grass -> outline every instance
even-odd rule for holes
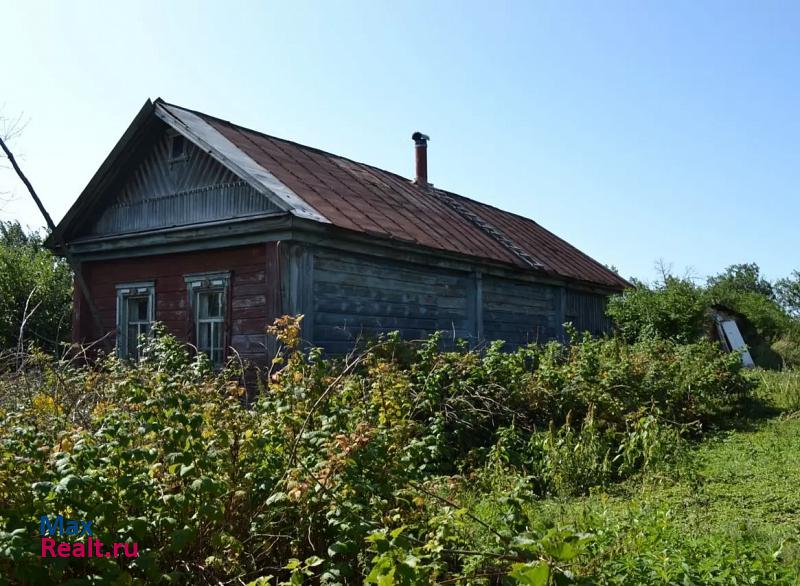
[[[597,528],[611,538],[600,541],[596,559],[589,564],[602,574],[605,565],[612,565],[618,572],[621,559],[642,557],[638,554],[654,544],[664,563],[674,568],[686,563],[694,552],[715,559],[718,553],[732,552],[734,557],[771,557],[783,563],[796,584],[800,581],[800,458],[800,373],[766,373],[760,373],[762,396],[783,412],[775,418],[751,421],[740,430],[721,432],[700,444],[689,455],[685,463],[673,470],[672,477],[654,476],[622,484],[614,493],[593,495],[578,499],[545,501],[531,511],[533,517],[556,519],[558,523],[580,527],[584,523]],[[719,565],[734,562],[723,555]],[[647,544],[648,531],[657,543]],[[642,560],[628,559],[629,564]],[[704,561],[695,557],[694,564]],[[652,577],[667,578],[654,573]]]
[[[760,380],[760,387],[766,398],[772,402],[776,407],[785,411],[792,412],[800,410],[800,371],[786,371],[782,372],[770,371],[761,371],[756,374]]]
[[[637,478],[584,497],[542,499],[525,504],[528,526],[542,530],[552,525],[595,534],[591,551],[576,565],[575,574],[589,577],[590,583],[611,584],[644,584],[648,583],[699,584],[717,583],[800,584],[800,411],[800,373],[755,373],[761,384],[759,391],[764,406],[731,430],[716,432],[684,454],[673,469]],[[470,504],[489,520],[499,512],[476,491]]]

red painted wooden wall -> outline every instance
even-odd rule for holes
[[[280,315],[280,273],[278,257],[278,242],[231,248],[102,261],[85,262],[82,270],[102,319],[105,332],[113,332],[116,326],[116,284],[143,281],[155,281],[155,317],[180,339],[193,342],[192,315],[184,275],[202,272],[228,271],[231,275],[226,332],[227,343],[237,350],[242,357],[255,363],[263,363],[267,360],[265,327]],[[85,301],[76,289],[73,322],[73,341],[85,343],[95,340],[103,334],[96,331]]]

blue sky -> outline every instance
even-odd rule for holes
[[[311,2],[18,2],[0,0],[4,52],[0,84],[0,107],[5,118],[22,114],[29,123],[12,145],[56,221],[62,217],[147,98],[157,97],[412,177],[413,165],[412,131],[430,134],[429,176],[436,185],[530,217],[604,263],[617,265],[623,275],[652,279],[657,258],[704,277],[736,262],[758,262],[771,279],[800,268],[800,115],[800,3],[792,2]],[[0,169],[0,217],[39,227],[42,220],[11,172]]]

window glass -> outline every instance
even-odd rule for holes
[[[117,310],[118,320],[117,329],[118,333],[117,342],[118,355],[122,358],[138,360],[140,356],[141,337],[150,334],[154,312],[154,287],[152,283],[138,283],[140,284],[122,285],[117,285]]]
[[[194,317],[195,344],[198,351],[206,354],[215,367],[220,367],[224,364],[226,344],[226,309],[230,278],[230,273],[226,272],[188,274],[184,276]]]
[[[214,366],[221,366],[223,362],[224,348],[224,291],[219,289],[196,292],[197,322],[197,344],[198,350],[207,354]]]

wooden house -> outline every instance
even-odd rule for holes
[[[332,353],[347,351],[358,337],[399,330],[404,337],[419,338],[438,330],[472,342],[502,338],[511,346],[560,337],[565,321],[597,334],[609,328],[604,312],[607,296],[628,286],[625,280],[533,221],[438,188],[427,182],[426,135],[414,133],[418,177],[413,181],[372,166],[258,132],[159,100],[146,104],[46,243],[49,247],[78,261],[98,318],[90,316],[86,300],[76,287],[73,338],[80,343],[111,335],[121,356],[137,357],[137,339],[157,320],[220,364],[233,349],[242,357],[260,364],[268,358],[265,326],[282,314],[304,314],[303,339]]]

